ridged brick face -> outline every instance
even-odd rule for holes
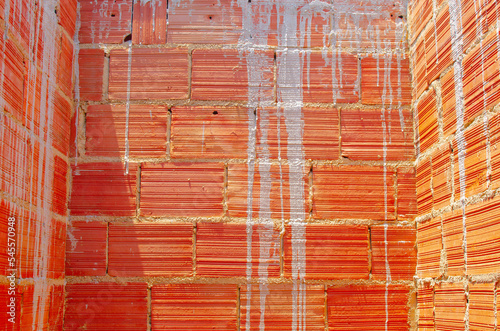
[[[500,46],[498,33],[499,5],[496,1],[443,0],[439,1],[415,0],[409,5],[410,45],[413,74],[413,98],[416,152],[418,214],[417,219],[417,304],[419,330],[496,330],[495,314],[497,307],[499,248],[498,214],[497,153],[498,131],[499,75],[498,52]]]
[[[71,178],[70,216],[66,252],[66,328],[157,330],[415,330],[415,287],[412,280],[417,268],[415,217],[424,193],[415,191],[417,186],[430,187],[415,167],[415,132],[410,63],[406,33],[406,1],[391,1],[227,0],[179,0],[95,2],[85,0],[79,4],[77,85],[78,113],[73,117],[74,129],[69,141]],[[432,209],[432,198],[425,207]]]
[[[74,50],[78,47],[73,38],[75,32],[77,0],[47,1],[17,0],[1,0],[0,5],[0,284],[0,330],[61,330],[63,326],[65,293],[65,261],[68,215],[68,195],[71,184],[71,174],[69,154],[70,132],[70,123],[74,109],[73,80],[73,61],[77,61]],[[7,314],[12,310],[8,306],[15,298],[15,316]],[[13,294],[10,283],[16,284]],[[98,65],[101,72],[104,65]]]

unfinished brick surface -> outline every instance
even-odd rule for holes
[[[159,164],[147,163],[142,166],[140,210],[142,215],[153,216],[221,216],[223,211],[222,201],[223,199],[224,169],[222,164],[214,163],[165,163]]]

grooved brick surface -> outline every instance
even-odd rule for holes
[[[304,205],[290,202],[290,171],[288,165],[267,164],[263,162],[249,169],[247,165],[243,164],[229,164],[228,169],[228,176],[227,199],[228,215],[232,217],[247,217],[250,210],[252,217],[261,217],[281,219],[283,218],[288,219],[292,213],[305,213],[309,206],[308,197],[309,193],[308,188],[308,176],[306,167],[304,165],[302,175],[303,187],[296,187],[297,192],[303,193],[304,201]],[[253,189],[249,190],[249,183],[252,183],[249,179],[249,172],[253,171]],[[250,200],[252,205],[248,206]],[[249,192],[251,193],[249,200]]]
[[[478,283],[469,285],[469,330],[495,330],[495,317],[496,313],[495,300],[495,283]]]
[[[209,106],[205,107],[172,107],[172,114],[171,137],[171,157],[176,158],[247,158],[247,151],[245,147],[248,143],[248,131],[249,113],[254,111],[241,107],[222,107]]]
[[[280,234],[278,229],[271,224],[259,224],[255,225],[216,223],[198,223],[196,238],[196,274],[203,277],[239,277],[250,276],[246,273],[251,272],[251,277],[259,278],[263,272],[269,277],[280,277]],[[247,256],[248,250],[251,250],[251,260],[249,261]]]
[[[429,213],[431,211],[433,203],[433,194],[431,188],[431,184],[430,179],[432,175],[431,158],[427,158],[419,162],[416,167],[416,190],[417,198],[418,212],[420,215]]]
[[[248,70],[245,52],[241,52],[237,50],[225,49],[198,49],[193,51],[192,56],[192,78],[191,87],[192,99],[197,100],[221,100],[242,101],[248,99],[249,84],[247,71]],[[273,84],[274,68],[273,62],[274,55],[272,51],[256,51],[253,55],[262,67],[263,74],[259,79],[258,86],[254,86],[264,100],[273,100]]]
[[[113,100],[128,100],[163,99],[182,99],[187,97],[189,89],[188,84],[188,54],[186,49],[176,48],[134,48],[126,50],[118,49],[111,51],[110,58],[109,87],[109,98]]]
[[[453,177],[451,159],[451,150],[449,144],[440,147],[432,153],[432,180],[433,202],[433,208],[437,210],[447,206],[451,203],[451,199],[453,191]]]
[[[192,274],[193,226],[189,224],[117,224],[111,223],[109,227],[108,242],[108,275],[121,277],[140,276],[188,276]]]
[[[224,168],[221,163],[144,163],[141,169],[141,185],[140,214],[146,216],[196,216],[201,217],[222,216],[223,210],[222,202],[223,198]]]
[[[346,166],[318,165],[313,168],[313,200],[314,216],[317,218],[348,218],[390,220],[395,219],[394,196],[394,173],[393,168],[389,167],[363,166]]]
[[[361,103],[370,105],[377,104],[387,105],[410,104],[411,98],[410,78],[409,67],[409,59],[390,55],[384,55],[377,58],[372,56],[361,59]]]
[[[417,197],[415,187],[416,189],[416,172],[414,167],[397,167],[397,203],[398,219],[403,220],[410,220],[414,218],[417,214]]]
[[[152,329],[157,330],[224,330],[230,331],[236,329],[237,321],[237,295],[238,289],[236,285],[189,284],[170,284],[166,285],[153,285],[151,292],[151,304],[152,310],[151,321]]]
[[[163,44],[166,42],[167,30],[167,0],[161,0],[157,1],[135,2],[133,10],[133,27],[132,42],[135,44]]]
[[[425,94],[419,102],[416,107],[417,116],[418,122],[415,124],[418,124],[418,141],[420,152],[424,152],[432,145],[437,142],[438,138],[437,108],[436,98],[436,94],[434,89],[430,89],[430,91]]]
[[[127,121],[127,105],[89,105],[87,109],[86,124],[86,140],[85,144],[86,150],[86,154],[90,156],[123,156],[127,155],[130,157],[165,157],[167,152],[167,124],[168,112],[166,106],[146,105],[130,105],[128,111],[128,124]]]
[[[466,298],[463,284],[459,283],[442,283],[436,284],[435,291],[435,296],[434,300],[435,304],[435,325],[436,329],[451,330],[465,330],[465,325],[464,316],[466,308]]]
[[[96,221],[89,222],[83,221],[72,221],[67,230],[66,257],[66,274],[69,276],[104,276],[106,272],[107,223]]]
[[[240,326],[241,330],[249,331],[260,330],[259,325],[265,325],[265,329],[273,331],[288,329],[292,329],[292,325],[304,325],[313,330],[323,330],[324,326],[324,319],[323,315],[324,307],[324,289],[322,285],[315,285],[271,284],[264,284],[262,285],[245,285],[240,288]],[[295,309],[298,309],[297,313],[297,320],[293,317]],[[261,301],[261,293],[266,293],[263,296],[264,302]],[[300,285],[300,293],[297,292]],[[298,294],[295,298],[294,293]]]
[[[419,313],[418,324],[418,330],[428,331],[435,330],[434,327],[434,286],[427,283],[421,283],[417,288],[417,308]]]
[[[78,60],[80,74],[79,79],[79,91],[81,100],[99,101],[102,97],[103,89],[103,81],[104,61],[105,57],[103,49],[80,49]]]
[[[76,216],[81,215],[135,216],[136,213],[136,197],[137,165],[132,163],[128,165],[130,173],[126,174],[126,167],[121,163],[81,163],[77,165],[72,165],[73,181],[72,193],[69,207],[72,215]]]
[[[464,274],[465,270],[465,257],[463,243],[463,233],[464,229],[463,224],[463,213],[461,209],[444,214],[442,217],[443,243],[443,247],[446,253],[447,274],[451,276],[459,276]]]
[[[374,279],[385,280],[389,278],[392,280],[412,280],[416,270],[416,251],[415,247],[416,233],[416,229],[411,227],[389,226],[371,226],[371,248],[372,246],[371,271]]]
[[[406,330],[408,327],[408,309],[407,305],[408,295],[408,289],[407,285],[346,285],[330,287],[327,290],[328,325],[330,329],[353,330],[392,330]]]
[[[441,252],[443,246],[442,239],[442,233],[441,219],[437,217],[417,224],[417,276],[421,278],[430,277],[437,277],[442,274],[440,270]]]
[[[473,206],[466,207],[467,248],[467,274],[474,275],[492,273],[496,272],[500,266],[500,243],[498,239],[500,228],[500,220],[499,199],[495,198]]]
[[[75,329],[85,326],[89,329],[96,330],[124,330],[136,331],[147,330],[148,309],[147,308],[147,283],[126,283],[120,284],[103,282],[98,284],[92,283],[88,283],[70,284],[66,285],[66,307],[64,323],[64,329]]]
[[[85,0],[80,2],[80,21],[81,26],[79,32],[79,42],[83,44],[90,43],[111,43],[118,44],[122,43],[127,35],[131,33],[132,0],[118,0],[111,3],[100,1]]]
[[[367,279],[369,275],[368,256],[368,229],[366,226],[346,225],[318,225],[310,224],[305,227],[305,254],[306,268],[305,275],[306,279]],[[283,242],[284,269],[285,277],[292,278],[294,266],[293,268],[296,253],[293,247],[297,242],[294,225],[288,225],[285,229],[284,244]]]
[[[375,160],[379,161],[410,160],[414,159],[413,133],[410,111],[406,110],[369,110],[347,109],[341,111],[342,151],[342,156],[354,160]]]

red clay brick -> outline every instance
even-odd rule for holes
[[[64,155],[68,155],[69,141],[70,122],[72,110],[72,105],[58,92],[55,93],[53,101],[54,103],[54,108],[53,117],[51,125],[52,146],[62,153]]]
[[[222,0],[218,1],[210,0],[193,0],[188,7],[181,2],[175,2],[169,5],[168,20],[168,30],[167,39],[169,43],[212,44],[236,44],[238,41],[242,32],[242,11],[240,6],[234,4],[233,0]]]
[[[495,295],[495,283],[471,283],[469,286],[469,310],[468,314],[469,320],[469,330],[495,330],[495,319],[496,311],[495,302],[496,304]]]
[[[465,270],[465,264],[463,244],[464,229],[463,224],[463,211],[459,209],[451,212],[447,213],[442,216],[443,244],[446,254],[447,274],[451,276],[460,276],[464,274]]]
[[[63,328],[64,313],[65,299],[65,291],[63,285],[53,285],[49,287],[50,298],[49,296],[48,302],[50,302],[47,321],[46,325],[48,325],[48,330],[62,330]]]
[[[20,278],[34,278],[35,262],[42,257],[39,241],[34,234],[38,231],[42,223],[40,218],[34,213],[21,209],[16,212],[16,222],[16,240],[17,244],[16,261],[16,267]],[[50,234],[50,229],[48,231]]]
[[[303,126],[301,143],[289,138],[287,130],[287,122],[283,114],[283,110],[279,108],[277,109],[266,108],[257,110],[257,144],[256,148],[258,157],[268,157],[276,159],[288,157],[288,149],[293,146],[295,149],[298,144],[304,152],[305,159],[322,160],[336,160],[339,156],[339,115],[337,109],[321,108],[302,108],[302,122]]]
[[[280,277],[280,231],[271,224],[258,224],[250,226],[243,224],[211,223],[198,223],[196,239],[196,257],[197,275],[204,277],[240,277],[249,276],[260,279],[262,272],[269,277]],[[248,256],[248,243],[251,243],[251,257]]]
[[[462,283],[443,283],[445,282],[436,284],[435,291],[435,324],[436,330],[465,330],[466,297]]]
[[[432,24],[428,26],[424,33],[423,38],[419,39],[418,43],[424,43],[425,47],[425,62],[421,61],[421,53],[419,57],[414,57],[414,62],[416,67],[422,68],[425,72],[425,77],[421,77],[426,81],[426,85],[425,90],[429,84],[439,77],[438,66],[438,44],[436,39],[437,37],[437,28],[434,20],[431,20]],[[417,96],[417,99],[420,95],[420,92]]]
[[[418,322],[418,330],[425,331],[434,331],[434,286],[429,283],[420,283],[417,288],[417,307],[419,315]]]
[[[500,115],[496,113],[489,121],[490,150],[491,173],[490,178],[491,182],[489,187],[494,190],[500,187]]]
[[[447,137],[455,133],[456,129],[456,108],[455,110],[456,103],[455,90],[454,71],[453,66],[441,79],[441,93],[442,97],[443,117],[443,126],[444,136]]]
[[[122,277],[143,276],[188,276],[192,275],[193,231],[193,224],[119,224],[111,223],[109,227],[108,242],[108,273],[112,276]]]
[[[104,51],[101,49],[81,49],[79,52],[78,64],[79,62],[79,78],[78,76],[80,99],[83,101],[101,101],[103,90],[103,85],[104,55]]]
[[[48,252],[48,256],[41,253],[40,255],[48,259],[48,263],[47,277],[53,279],[59,279],[64,278],[65,274],[65,255],[66,247],[65,249],[66,241],[66,223],[53,219],[50,220]]]
[[[411,79],[409,71],[409,58],[397,60],[397,56],[385,56],[377,55],[378,59],[374,56],[365,57],[361,61],[361,102],[364,104],[396,105],[400,103],[404,105],[409,105],[411,101]]]
[[[411,56],[414,64],[413,87],[413,93],[415,94],[415,98],[417,98],[426,90],[429,85],[429,82],[427,76],[427,71],[432,70],[432,67],[428,65],[427,54],[427,48],[431,41],[424,40],[424,38],[420,38],[416,43],[414,47],[411,52]],[[426,59],[427,61],[423,61],[422,59]],[[430,31],[434,31],[433,29]]]
[[[304,165],[303,172],[303,189],[304,205],[297,206],[296,210],[292,210],[295,204],[290,204],[290,181],[289,166],[285,165],[269,164],[262,163],[254,166],[253,172],[253,177],[249,179],[249,170],[247,164],[229,164],[228,169],[228,176],[227,199],[228,215],[232,217],[248,217],[248,197],[251,192],[251,197],[252,205],[250,209],[253,217],[273,218],[280,219],[284,218],[289,219],[291,214],[296,213],[307,212],[309,205],[309,199],[307,170]],[[254,185],[249,189],[249,183]]]
[[[73,43],[65,34],[61,34],[60,40],[58,44],[57,65],[57,78],[56,78],[58,86],[59,86],[64,94],[68,97],[72,97],[73,87]]]
[[[410,23],[411,29],[411,41],[413,42],[419,35],[428,22],[432,17],[432,8],[433,10],[432,0],[416,0],[411,3],[409,10],[410,15],[408,20],[411,24]]]
[[[69,206],[72,216],[86,215],[127,216],[136,216],[136,198],[137,164],[129,163],[129,173],[126,175],[126,166],[121,163],[81,163],[77,165],[72,165],[73,177],[71,195]]]
[[[79,42],[83,44],[90,43],[113,43],[117,44],[122,43],[127,35],[131,33],[132,0],[118,0],[109,4],[108,1],[102,0],[93,1],[91,0],[85,0],[80,2],[80,16],[81,26],[79,32]]]
[[[172,107],[172,113],[171,136],[171,158],[199,158],[203,159],[220,158],[247,158],[249,112],[254,112],[246,108],[236,107],[218,107],[214,106],[200,107],[187,107]]]
[[[152,287],[151,298],[151,321],[153,329],[170,330],[232,330],[236,330],[237,324],[237,285],[205,284],[169,284],[167,285],[156,285]]]
[[[219,163],[167,163],[157,164],[147,163],[142,166],[140,210],[142,216],[185,216],[207,217],[214,216],[222,216],[223,209],[222,202],[223,198],[224,170],[223,165]]]
[[[11,273],[7,270],[13,266],[10,263],[9,258],[16,258],[16,255],[8,254],[8,241],[12,242],[12,238],[11,240],[8,239],[9,227],[9,218],[14,217],[16,221],[14,228],[16,233],[19,231],[19,224],[26,215],[26,211],[16,204],[2,198],[0,201],[0,275],[8,275]],[[14,239],[18,240],[22,239],[22,235]],[[15,248],[19,254],[20,247]],[[29,256],[24,256],[25,259]]]
[[[135,44],[163,44],[166,42],[167,30],[166,28],[167,24],[167,0],[160,0],[158,1],[153,1],[135,2],[133,6],[134,15],[133,16],[133,29],[132,42]]]
[[[65,29],[69,36],[74,36],[75,32],[75,28],[77,15],[77,0],[60,0],[59,3],[59,13],[58,11],[59,24]]]
[[[371,236],[372,258],[371,265],[373,278],[383,280],[389,279],[392,280],[412,280],[416,270],[416,249],[415,245],[416,237],[416,229],[411,227],[389,226],[385,230],[384,226],[371,226]]]
[[[416,126],[418,124],[418,143],[420,152],[422,153],[437,142],[439,138],[437,106],[436,99],[436,92],[432,87],[429,92],[427,92],[417,104],[416,109],[418,113]]]
[[[128,330],[132,331],[147,330],[148,311],[147,304],[147,283],[125,283],[121,284],[109,283],[82,283],[80,284],[70,284],[66,285],[66,305],[64,323],[64,330],[76,329],[85,326],[89,329],[96,330]]]
[[[347,109],[341,111],[342,151],[342,156],[354,160],[376,160],[380,161],[385,160],[389,161],[412,160],[414,155],[412,119],[410,110],[371,110]]]
[[[451,165],[451,151],[449,143],[439,147],[432,155],[432,173],[433,209],[438,210],[448,206],[451,204],[451,200],[453,189],[453,175]]]
[[[464,177],[465,185],[465,196],[468,197],[483,192],[487,189],[488,180],[487,171],[487,142],[488,132],[483,122],[473,127],[469,127],[464,133],[465,155],[465,173]],[[461,196],[460,174],[459,155],[456,137],[453,141],[454,157],[454,176],[455,200],[459,200]]]
[[[417,214],[417,206],[416,183],[416,169],[413,167],[397,167],[397,207],[398,219],[403,220],[412,220]]]
[[[128,119],[128,134],[127,133],[127,109],[126,105],[89,105],[87,109],[86,122],[86,154],[92,156],[123,156],[127,155],[126,138],[128,136],[128,156],[133,157],[166,157],[167,131],[167,122],[168,114],[167,107],[163,106],[149,105],[130,105]]]
[[[499,207],[500,199],[496,198],[476,205],[466,207],[466,214],[467,266],[467,274],[472,275],[484,274],[498,272],[500,265],[500,242],[497,240],[500,229],[500,211]]]
[[[224,49],[204,49],[200,50],[194,50],[192,56],[192,80],[191,91],[193,100],[218,100],[245,101],[248,99],[249,87],[247,68],[247,54],[238,50]],[[260,83],[259,92],[262,98],[266,100],[273,100],[274,54],[272,51],[256,51],[254,56],[259,59],[259,63],[263,66],[263,71]],[[252,87],[254,90],[258,87]]]
[[[482,41],[463,58],[463,86],[465,110],[464,115],[464,120],[467,124],[484,111],[489,110],[499,102],[500,98],[500,78],[498,74],[500,67],[497,60],[499,56],[497,47],[499,35],[491,34]]]
[[[38,162],[37,156],[33,150],[33,146],[30,142],[29,135],[24,128],[17,123],[9,116],[2,115],[0,119],[0,139],[2,142],[0,145],[0,190],[24,201],[35,201],[39,194],[38,189],[39,185],[38,180],[38,172],[34,172],[34,162]],[[36,187],[36,192],[32,189]]]
[[[107,234],[107,224],[103,222],[93,221],[89,222],[85,221],[72,221],[67,230],[66,257],[66,274],[69,276],[104,276],[106,273],[106,256]]]
[[[133,48],[129,56],[129,50],[118,49],[111,52],[110,57],[109,92],[109,98],[113,100],[119,99],[123,100],[127,100],[129,95],[131,100],[162,99],[183,99],[188,97],[188,55],[186,49],[172,48]]]
[[[406,6],[402,3],[380,2],[362,2],[349,0],[341,3],[334,3],[334,11],[335,19],[332,19],[335,29],[335,33],[332,37],[332,45],[341,48],[353,48],[360,51],[373,52],[380,52],[380,47],[386,47],[393,50],[398,49],[408,49],[406,38],[401,38],[404,30],[402,22],[406,21],[405,17],[407,10]]]
[[[433,199],[431,187],[431,178],[432,174],[431,159],[429,158],[424,160],[423,160],[417,165],[416,170],[417,177],[416,188],[418,210],[418,214],[421,215],[431,212],[432,207],[433,203]]]
[[[318,165],[313,168],[313,184],[314,193],[313,198],[314,218],[337,218],[391,220],[395,219],[394,173],[394,169],[390,167],[384,170],[384,167],[372,166],[346,166]]]
[[[3,73],[3,96],[2,94],[4,111],[11,114],[13,117],[24,125],[26,120],[23,105],[23,93],[25,80],[24,76],[25,70],[23,60],[23,55],[15,45],[11,39],[5,41],[5,53],[0,56],[0,61],[2,59],[4,72]]]
[[[296,328],[300,325],[312,330],[324,330],[324,289],[322,285],[276,284],[264,284],[260,285],[246,285],[240,287],[240,327],[242,331],[258,330],[260,324],[267,330],[273,331],[284,330],[292,330]]]
[[[305,239],[298,239],[305,241],[305,252],[300,254],[304,254],[304,258],[306,266],[305,277],[309,279],[367,279],[369,275],[368,254],[369,245],[368,238],[368,230],[367,226],[350,225],[318,225],[310,224],[305,227]],[[284,271],[285,277],[292,278],[293,249],[294,250],[293,246],[297,244],[297,239],[294,238],[292,226],[288,225],[285,230],[283,253],[284,263]]]
[[[358,59],[356,55],[338,52],[331,52],[325,53],[317,51],[308,51],[301,54],[301,60],[303,64],[302,75],[303,102],[339,103],[355,103],[359,101],[358,88]],[[278,83],[278,88],[282,87]]]
[[[434,218],[423,222],[417,223],[417,276],[421,278],[432,277],[439,277],[441,274],[440,267],[441,255],[441,251],[443,247],[442,238],[442,233],[441,218]]]
[[[490,0],[483,0],[478,2],[470,1],[465,1],[462,5],[462,10],[463,42],[463,49],[467,50],[472,43],[480,36],[488,31],[491,26],[494,25],[497,19],[497,5],[496,1]]]
[[[436,26],[435,30],[437,35],[437,51],[436,68],[435,72],[431,72],[432,76],[429,76],[429,81],[436,79],[442,72],[452,64],[452,54],[450,24],[449,14],[449,10],[448,5],[446,5],[438,14],[436,18]]]
[[[329,287],[327,291],[328,299],[327,303],[329,328],[335,330],[354,330],[358,331],[363,330],[369,331],[376,330],[408,330],[408,308],[407,304],[409,295],[409,287],[406,285],[377,285],[347,285],[335,287]]]

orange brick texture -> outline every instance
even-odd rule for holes
[[[68,196],[71,180],[71,172],[69,168],[70,124],[74,112],[73,79],[73,62],[76,45],[73,38],[76,22],[76,0],[45,1],[19,0],[1,0],[0,5],[0,260],[0,303],[1,309],[0,330],[61,330],[63,326],[65,285],[65,259],[68,215]],[[7,304],[15,298],[15,317],[6,313],[11,311]],[[16,284],[14,293],[9,293],[11,280]],[[15,219],[14,224],[10,222],[11,217]],[[6,276],[13,276],[10,281]]]
[[[500,256],[499,231],[499,188],[497,160],[499,92],[499,35],[498,31],[499,5],[496,1],[451,0],[440,1],[414,0],[409,5],[410,56],[412,61],[414,123],[415,129],[418,215],[416,219],[417,229],[417,308],[419,330],[496,330],[496,306]]]
[[[70,142],[72,183],[66,253],[66,329],[216,330],[408,330],[417,328],[415,317],[416,228],[418,171],[414,167],[415,156],[410,57],[406,40],[406,8],[402,3],[315,1],[277,1],[195,0],[123,1],[107,4],[100,0],[80,2],[78,81],[79,110]]]

